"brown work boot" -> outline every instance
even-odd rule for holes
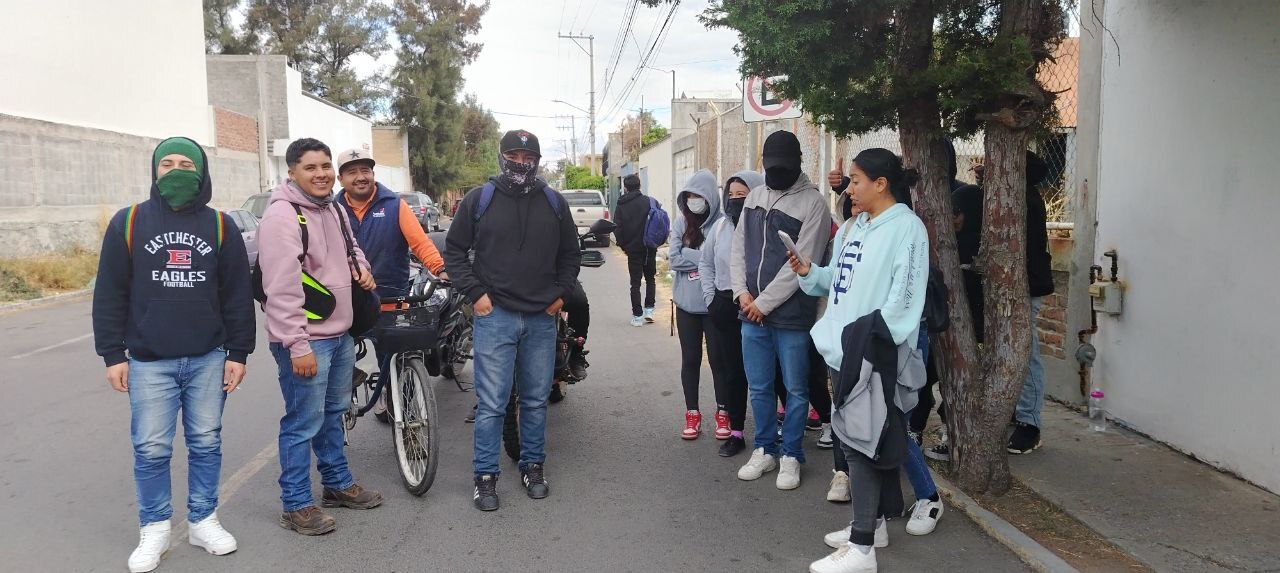
[[[336,529],[336,523],[333,518],[314,506],[309,506],[296,511],[282,513],[279,524],[286,529],[291,529],[301,534],[310,536],[326,534]]]
[[[373,490],[367,490],[356,484],[344,490],[336,490],[325,488],[322,495],[322,506],[327,507],[344,507],[354,509],[371,509],[380,505],[383,500],[381,493]]]

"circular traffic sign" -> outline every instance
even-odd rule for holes
[[[752,109],[757,113],[763,116],[772,117],[780,115],[784,113],[793,106],[792,100],[781,100],[779,104],[773,105],[766,107],[762,101],[758,101],[756,97],[756,83],[760,81],[762,100],[764,91],[768,89],[768,84],[766,79],[755,76],[753,76],[748,80],[747,91],[750,95],[747,99]]]

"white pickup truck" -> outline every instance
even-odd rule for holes
[[[579,234],[586,233],[589,227],[600,219],[610,219],[610,214],[601,191],[589,189],[573,189],[561,191],[569,207]],[[597,240],[596,245],[603,247],[607,247],[611,244],[609,235]]]

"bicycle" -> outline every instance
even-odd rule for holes
[[[382,305],[395,305],[383,311],[371,334],[357,341],[357,361],[368,354],[367,342],[372,342],[389,355],[388,379],[384,380],[375,372],[353,384],[351,406],[344,416],[344,434],[354,428],[357,419],[375,407],[383,391],[387,391],[389,399],[388,421],[391,428],[398,465],[404,486],[413,495],[420,496],[430,489],[434,481],[439,457],[437,404],[424,357],[435,348],[442,309],[448,298],[447,292],[436,287],[450,287],[450,282],[420,274],[416,277],[408,295],[381,298]]]

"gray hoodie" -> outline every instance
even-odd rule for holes
[[[669,240],[669,266],[675,273],[673,288],[673,298],[677,307],[689,313],[704,314],[708,312],[707,303],[704,299],[699,272],[699,263],[702,257],[700,249],[705,246],[705,240],[722,217],[720,196],[718,192],[716,180],[710,171],[704,169],[697,172],[690,177],[676,198],[677,213],[672,222]],[[697,249],[686,246],[682,241],[688,222],[684,213],[686,206],[686,193],[691,193],[706,199],[708,206],[707,215],[701,227],[704,238],[704,244]]]
[[[742,216],[735,231],[731,270],[732,289],[735,301],[748,292],[754,297],[756,306],[765,315],[764,326],[793,330],[809,330],[817,320],[817,298],[799,291],[799,278],[789,265],[785,248],[777,233],[782,231],[788,234],[803,256],[812,261],[821,260],[830,238],[832,218],[826,199],[806,175],[802,174],[788,190],[776,190],[763,185],[753,190],[747,198]]]
[[[726,212],[711,230],[701,248],[702,256],[698,266],[702,285],[703,299],[709,306],[717,291],[732,291],[730,271],[731,257],[735,225]],[[721,192],[722,200],[722,213],[727,208],[729,197],[729,184],[738,179],[751,190],[764,185],[763,175],[755,171],[745,170],[736,173],[726,181]]]

